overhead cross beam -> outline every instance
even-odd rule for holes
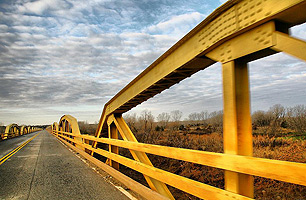
[[[163,86],[153,90],[149,98],[155,95],[195,73],[208,67],[217,61],[225,62],[232,59],[227,54],[227,50],[223,53],[213,56],[213,51],[223,44],[228,43],[234,43],[238,45],[238,40],[246,40],[250,43],[254,43],[254,47],[263,48],[267,46],[271,46],[273,42],[273,35],[270,34],[272,26],[266,23],[272,21],[279,21],[288,25],[288,28],[306,21],[306,4],[305,0],[292,0],[288,1],[270,0],[260,0],[256,1],[248,0],[232,0],[227,2],[215,11],[179,41],[138,76],[110,100],[105,106],[99,123],[99,127],[96,132],[96,136],[99,136],[102,129],[107,129],[105,118],[112,113],[124,113],[133,107],[124,107],[124,105],[134,101],[137,96],[146,92],[153,85],[162,82]],[[267,24],[265,28],[269,33],[264,32],[256,33],[259,37],[258,39],[254,38],[252,42],[247,38],[234,39],[246,32],[251,31],[255,31],[256,27],[261,26]],[[244,45],[240,52],[236,50],[232,54],[237,57],[241,56],[250,46]],[[268,55],[276,51],[265,51],[263,55]],[[147,100],[147,97],[142,100],[137,102],[135,106]],[[274,50],[282,50],[280,46],[275,46]],[[177,77],[170,77],[178,71]],[[163,82],[164,80],[168,80],[170,82]],[[205,56],[210,54],[210,58]],[[220,54],[223,60],[219,58]]]

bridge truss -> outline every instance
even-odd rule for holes
[[[250,97],[248,69],[248,62],[280,52],[284,52],[300,59],[306,61],[306,41],[291,37],[289,28],[304,23],[306,19],[306,0],[231,0],[222,5],[166,52],[132,81],[109,101],[105,104],[95,136],[82,135],[79,130],[76,119],[71,116],[65,115],[61,118],[59,124],[55,123],[52,126],[52,131],[56,136],[94,162],[98,162],[91,155],[99,154],[107,158],[107,163],[112,169],[102,165],[106,171],[117,177],[131,187],[137,185],[133,181],[118,174],[120,163],[143,174],[154,194],[138,185],[132,189],[149,199],[174,199],[166,185],[170,185],[198,197],[205,199],[253,199],[253,175],[306,186],[306,164],[258,158],[252,157],[253,150],[252,141],[252,129],[250,109]],[[210,66],[216,62],[222,63],[223,88],[224,122],[223,136],[224,140],[224,154],[138,143],[135,137],[123,119],[122,114],[191,75]],[[225,190],[220,189],[155,168],[147,157],[146,153],[167,157],[217,168],[225,170]],[[126,148],[130,150],[134,160],[123,157],[118,154],[118,147]],[[109,144],[109,151],[98,148],[97,143]],[[108,133],[108,138],[101,137],[103,132]],[[118,133],[122,136],[123,140],[118,140]]]

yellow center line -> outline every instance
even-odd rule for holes
[[[0,165],[2,164],[8,159],[16,153],[31,141],[41,133],[41,131],[28,140],[24,142],[24,143],[17,147],[9,153],[1,158],[0,159]]]

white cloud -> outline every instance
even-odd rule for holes
[[[223,4],[229,0],[219,0],[220,3]]]
[[[185,34],[189,31],[202,20],[204,19],[204,15],[198,12],[191,12],[193,13],[189,13],[171,17],[169,20],[153,25],[147,28],[148,33],[157,34],[171,35],[175,37],[180,37]]]
[[[305,41],[306,39],[306,23],[299,25],[292,28],[291,27],[292,36],[295,37],[299,38]]]
[[[139,2],[134,0],[119,1],[115,0],[98,0],[85,2],[80,0],[30,1],[20,0],[18,1],[6,1],[0,14],[0,122],[9,123],[13,121],[20,123],[44,123],[56,121],[62,114],[72,114],[80,120],[98,121],[104,104],[169,48],[181,37],[189,31],[218,5],[207,5],[200,1],[176,1],[174,5],[172,0]],[[286,99],[288,103],[294,104],[299,103],[306,93],[304,87],[305,64],[296,59],[282,55],[276,55],[264,60],[260,60],[251,64],[251,80],[253,92],[254,108],[262,106],[271,106],[272,98]],[[152,109],[156,115],[163,110],[168,111],[180,109],[186,114],[200,110],[207,110],[212,111],[222,109],[222,101],[221,68],[219,63],[198,73],[167,90],[134,109]],[[295,36],[305,38],[306,27],[302,25],[292,30]],[[287,85],[294,91],[299,91],[299,94],[293,94],[286,88],[284,94],[279,91]]]
[[[35,14],[40,15],[44,14],[47,11],[54,11],[62,9],[66,9],[69,7],[67,3],[65,1],[57,0],[36,0],[38,1],[24,3],[23,5],[19,5],[18,8],[19,11],[25,13]]]
[[[2,33],[6,33],[8,30],[8,26],[4,24],[0,24],[0,32]]]

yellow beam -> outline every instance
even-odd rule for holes
[[[59,127],[57,122],[54,122],[51,127],[52,127],[52,131],[59,131]]]
[[[148,99],[194,73],[209,66],[215,62],[204,57],[205,55],[212,51],[221,44],[245,32],[253,29],[270,21],[275,20],[283,21],[290,27],[306,21],[306,13],[305,15],[306,4],[306,0],[267,0],[263,1],[245,0],[233,0],[227,2],[217,9],[166,52],[138,76],[109,101],[104,107],[102,115],[100,119],[99,126],[96,132],[98,138],[103,128],[107,128],[105,120],[110,114],[117,113],[123,113]],[[190,69],[190,73],[183,73],[183,76],[179,76],[171,82],[164,84],[163,80],[175,75],[175,71],[184,69]],[[146,92],[151,93],[144,98],[140,98],[139,94],[145,96]],[[267,46],[266,42],[272,42],[264,40],[262,45]],[[159,83],[164,87],[153,87]],[[267,34],[261,38],[271,38]],[[234,52],[239,53],[240,49]],[[296,15],[297,11],[301,14]],[[96,143],[92,144],[95,148]]]
[[[223,129],[224,151],[225,154],[230,154],[252,156],[252,133],[250,109],[249,96],[249,90],[248,71],[246,63],[240,63],[237,61],[230,61],[230,62],[223,64],[223,102],[224,106]],[[225,186],[226,190],[250,197],[253,197],[253,177],[249,175],[229,171],[225,171]]]
[[[121,114],[200,70],[204,69],[217,61],[223,62],[224,113],[224,150],[228,159],[232,156],[243,155],[243,159],[252,157],[252,143],[248,78],[247,59],[255,59],[262,55],[283,51],[305,60],[305,42],[291,38],[288,35],[276,32],[274,21],[280,21],[286,24],[288,28],[306,21],[306,0],[266,0],[262,1],[246,0],[232,0],[221,6],[145,70],[115,96],[104,106],[96,134],[99,139],[102,130],[107,128],[106,120],[113,122],[124,140],[138,142],[121,117],[115,117],[114,114]],[[63,132],[62,137],[92,151],[91,153],[97,152],[117,162],[123,163],[145,174],[152,174],[145,177],[151,187],[166,196],[173,197],[163,182],[169,183],[167,178],[178,181],[172,177],[168,177],[165,173],[157,175],[153,173],[153,167],[145,153],[131,148],[131,153],[136,161],[128,161],[116,154],[116,150],[110,147],[110,153],[96,148],[98,140],[94,140],[92,149],[80,141],[68,139]],[[233,171],[230,167],[225,170],[225,188],[229,191],[253,198],[253,177],[242,173],[253,174],[260,170],[256,166],[249,169],[247,167]],[[192,193],[202,197],[213,198],[224,198],[213,196],[206,196],[193,190]],[[115,128],[110,126],[109,133],[111,138],[115,137]],[[183,182],[174,183],[185,191],[191,191],[182,186]],[[286,173],[278,173],[279,177],[285,176],[289,180]],[[263,170],[266,170],[276,165],[271,164]],[[83,138],[79,133],[77,139]],[[235,162],[231,160],[230,166]],[[140,163],[138,167],[133,164]],[[296,181],[301,181],[298,177]]]
[[[109,118],[114,122],[121,135],[123,139],[127,141],[138,142],[134,135],[129,128],[122,117],[116,117],[112,114]],[[152,190],[156,191],[161,194],[169,198],[170,199],[174,199],[174,198],[171,193],[167,187],[164,183],[157,180],[149,177],[144,174],[144,177]],[[153,165],[147,156],[144,152],[140,152],[131,150],[130,151],[134,159],[138,161],[147,165],[153,166]]]
[[[208,57],[218,62],[225,63],[242,57],[268,48],[274,46],[273,35],[275,31],[275,22],[269,22],[265,24],[244,33],[228,41],[223,43],[205,55]]]
[[[106,172],[118,180],[130,189],[135,192],[139,194],[146,199],[151,200],[169,200],[169,199],[150,189],[139,183],[127,176],[121,173],[113,168],[109,166],[97,159],[91,156],[83,151],[79,149],[62,139],[55,133],[53,133],[57,138],[63,142],[68,146],[83,156],[88,160],[93,163]]]
[[[279,32],[275,32],[274,35],[276,44],[270,49],[272,49],[279,52],[284,52],[288,54],[298,58],[302,60],[306,61],[306,42],[302,40],[295,38],[294,38],[287,34]]]
[[[4,139],[11,138],[15,137],[19,135],[19,131],[20,127],[16,124],[12,123],[14,124],[8,124],[10,125],[6,126],[4,137]]]
[[[226,154],[210,152],[195,150],[164,146],[141,143],[104,138],[98,138],[88,135],[75,135],[71,133],[65,133],[75,137],[80,137],[84,139],[112,145],[132,150],[180,160],[194,163],[208,166],[241,173],[273,179],[290,183],[302,185],[306,186],[306,174],[304,173],[306,170],[306,163],[300,163],[268,159],[230,154]],[[63,133],[60,130],[59,133]],[[251,166],[257,166],[255,167],[249,167]]]
[[[115,125],[112,123],[113,124],[109,124],[109,138],[112,139],[118,139],[118,131]],[[116,154],[119,154],[119,149],[118,147],[113,145],[109,145],[109,151]],[[117,170],[119,170],[119,163],[114,161],[110,160],[110,166],[111,166]]]
[[[198,197],[204,199],[210,200],[214,200],[218,199],[223,200],[233,199],[238,200],[250,200],[251,198],[246,197],[227,191],[196,181],[174,174],[154,167],[143,163],[138,161],[132,160],[116,154],[100,149],[95,149],[88,145],[77,142],[77,144],[98,154],[116,161],[128,167],[155,179],[159,181],[165,182],[167,184]],[[70,141],[74,140],[66,136],[59,136],[60,139],[64,138]]]
[[[60,120],[59,124],[63,124],[60,126],[60,130],[63,131],[67,131],[67,132],[71,131],[67,129],[69,129],[69,123],[70,125],[71,130],[72,128],[72,133],[76,134],[77,135],[81,135],[79,128],[79,126],[77,120],[77,119],[70,115],[63,115],[60,119]],[[82,143],[83,142],[81,138],[76,138],[76,140]]]
[[[115,112],[118,108],[134,98],[138,94],[139,94],[180,67],[181,67],[194,59],[203,52],[212,50],[218,42],[229,40],[234,36],[246,31],[252,29],[255,24],[258,25],[266,23],[268,20],[277,19],[282,19],[282,14],[286,12],[287,16],[286,22],[293,24],[300,23],[300,19],[294,17],[295,13],[290,13],[290,9],[297,5],[304,6],[306,4],[304,0],[293,0],[289,1],[269,0],[263,1],[241,0],[239,1],[230,1],[225,4],[214,12],[201,23],[191,31],[150,66],[138,76],[112,99],[108,103],[108,107],[105,114],[107,115]],[[202,66],[196,66],[199,68],[204,68],[213,63],[203,63]]]

